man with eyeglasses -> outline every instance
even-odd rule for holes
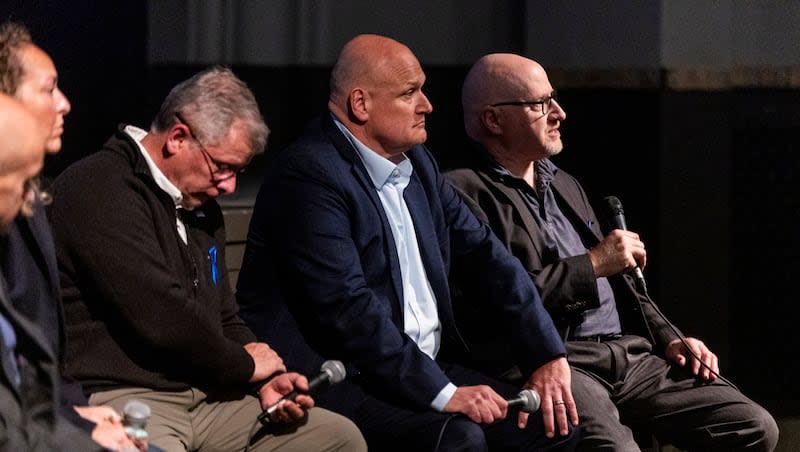
[[[542,66],[531,60],[514,54],[491,54],[480,59],[469,72],[464,83],[462,99],[466,132],[478,145],[472,167],[450,171],[446,176],[476,213],[518,257],[541,292],[543,301],[567,343],[567,358],[573,368],[572,387],[584,434],[581,448],[588,450],[639,451],[632,430],[649,430],[661,439],[692,450],[772,450],[777,442],[777,425],[768,413],[719,376],[717,357],[699,340],[682,336],[625,272],[645,264],[645,247],[637,234],[617,229],[603,237],[596,216],[580,183],[549,160],[563,149],[559,127],[567,117]],[[456,317],[472,345],[473,359],[489,373],[513,379],[514,369],[507,353],[506,337],[499,331],[485,331],[485,318],[468,292],[463,292]]]
[[[291,450],[365,450],[364,440],[351,421],[323,409],[313,409],[306,378],[287,371],[282,359],[267,343],[259,342],[238,316],[225,265],[225,237],[222,213],[214,198],[234,191],[238,172],[265,146],[268,132],[251,91],[229,69],[211,68],[173,87],[148,131],[123,124],[100,151],[72,165],[54,182],[51,215],[62,285],[67,337],[65,372],[82,383],[92,405],[109,405],[121,412],[130,398],[144,401],[153,411],[147,425],[150,443],[167,451],[204,450]],[[263,410],[294,389],[301,394],[279,406],[269,426],[261,427],[256,419]]]

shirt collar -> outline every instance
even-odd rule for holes
[[[537,192],[541,193],[548,188],[550,184],[559,170],[558,167],[547,158],[534,161],[534,168]],[[490,165],[490,170],[495,174],[503,178],[509,178],[515,180],[521,180],[504,167],[492,159]]]
[[[535,162],[534,166],[536,189],[539,194],[543,194],[548,189],[558,170],[558,168],[548,159],[543,159]]]
[[[339,129],[351,143],[364,164],[372,182],[377,190],[393,179],[397,180],[403,185],[407,184],[413,171],[413,167],[409,159],[404,154],[404,160],[397,165],[385,158],[381,156],[358,140],[335,115],[331,114],[334,122]]]
[[[177,208],[181,208],[182,194],[178,188],[165,176],[155,163],[141,142],[148,133],[144,130],[128,124],[124,129],[124,132],[131,137],[138,147],[140,152],[144,158],[154,180],[157,185],[172,198]]]

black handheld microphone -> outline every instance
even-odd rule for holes
[[[532,413],[540,409],[541,399],[538,393],[532,389],[525,389],[520,392],[516,398],[509,399],[507,400],[509,409],[516,407],[519,407],[520,410],[528,413]]]
[[[346,369],[341,361],[333,360],[328,360],[321,365],[320,374],[310,380],[308,384],[309,388],[308,393],[310,394],[330,385],[343,381],[346,376]],[[282,403],[288,400],[294,400],[298,394],[297,390],[293,390],[261,413],[258,417],[258,421],[265,425],[273,421],[272,416]]]
[[[146,424],[151,414],[151,410],[148,405],[135,399],[130,399],[125,405],[123,411],[123,423],[127,435],[132,439],[145,439],[149,436],[145,430]]]
[[[608,221],[613,229],[627,230],[623,207],[621,201],[615,196],[608,196],[604,198],[609,212]],[[647,293],[647,286],[642,271],[637,265],[632,271],[634,276],[644,293]]]

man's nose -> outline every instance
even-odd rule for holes
[[[229,194],[234,192],[236,187],[237,178],[237,174],[235,173],[229,178],[221,181],[216,184],[216,188],[219,190],[220,194]]]

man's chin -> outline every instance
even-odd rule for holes
[[[424,144],[427,140],[427,132],[423,129],[420,134],[419,132],[415,137],[414,143],[411,146]]]
[[[545,147],[546,154],[551,157],[559,154],[563,149],[563,144],[560,140],[556,143],[552,143],[546,146]]]
[[[190,210],[199,207],[211,198],[205,197],[194,197],[196,196],[187,197],[185,196],[181,204],[184,209]]]

